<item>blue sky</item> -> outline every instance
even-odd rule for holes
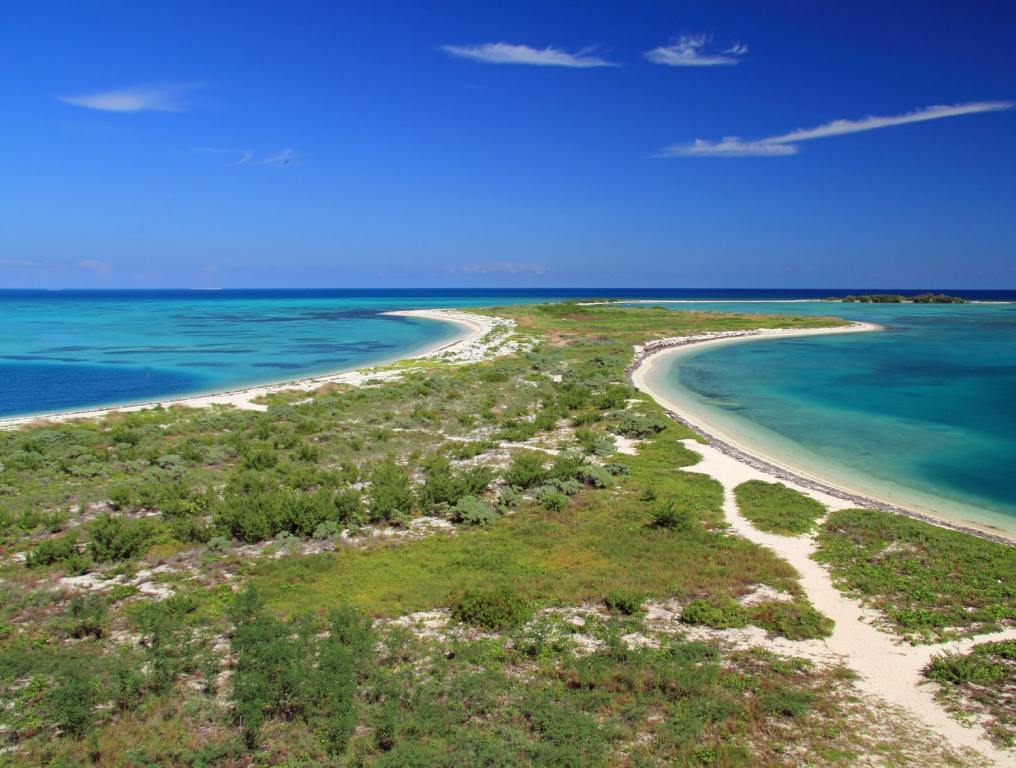
[[[978,2],[976,15],[960,3],[474,2],[57,2],[12,0],[0,6],[0,148],[0,287],[314,287],[569,286],[592,287],[1016,287],[1016,6],[1010,2]]]

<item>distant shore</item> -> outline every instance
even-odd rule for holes
[[[653,341],[636,348],[635,360],[627,369],[629,382],[638,389],[648,394],[664,408],[669,416],[705,439],[724,454],[771,477],[776,481],[786,481],[848,502],[859,507],[874,508],[905,515],[926,522],[1009,544],[1016,543],[1016,536],[994,527],[969,520],[956,520],[943,513],[914,509],[852,489],[838,481],[775,459],[747,446],[734,435],[696,415],[664,393],[652,387],[648,380],[649,374],[667,359],[691,347],[698,348],[736,342],[764,339],[877,331],[883,329],[874,323],[857,322],[846,325],[826,328],[798,329],[770,329],[704,334]]]
[[[457,325],[462,331],[454,339],[430,344],[407,355],[355,369],[345,369],[303,378],[231,390],[226,390],[150,401],[27,415],[0,419],[0,429],[11,429],[28,424],[48,421],[61,422],[84,418],[99,418],[114,412],[121,413],[133,412],[158,407],[180,406],[197,408],[215,405],[228,405],[247,410],[265,410],[267,407],[251,402],[259,397],[285,390],[299,390],[310,391],[327,384],[347,384],[356,386],[373,381],[382,381],[398,372],[377,371],[379,367],[396,362],[449,355],[469,355],[471,348],[495,327],[495,318],[448,309],[421,309],[417,310],[395,310],[381,313],[385,315],[427,319]]]

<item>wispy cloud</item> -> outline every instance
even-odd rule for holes
[[[258,159],[253,151],[239,149],[208,147],[194,148],[194,152],[214,154],[231,155],[234,159],[224,167],[232,167],[246,165],[264,165],[278,167],[288,166],[301,157],[296,151],[290,148],[286,148],[274,154]]]
[[[548,269],[545,265],[524,262],[510,261],[491,261],[463,265],[451,271],[469,274],[477,274],[481,275],[494,274],[527,275],[541,275],[547,273]]]
[[[38,263],[30,260],[18,259],[0,259],[0,267],[4,267],[23,268],[39,266]]]
[[[61,102],[71,105],[96,110],[111,112],[128,113],[147,111],[180,112],[185,111],[183,99],[187,93],[195,88],[195,84],[170,84],[139,85],[113,90],[57,97]]]
[[[295,161],[299,156],[296,151],[290,148],[285,148],[277,153],[259,161],[259,164],[278,167],[284,167],[289,165]]]
[[[738,42],[721,52],[709,52],[708,47],[710,40],[706,35],[683,35],[673,44],[655,48],[644,53],[645,58],[654,63],[677,67],[696,67],[731,66],[739,63],[739,58],[748,52],[748,45]]]
[[[442,45],[441,49],[454,56],[487,63],[500,64],[514,64],[579,68],[609,67],[620,66],[592,54],[594,48],[587,48],[574,53],[551,47],[539,49],[528,46],[498,42],[466,46]]]
[[[921,108],[897,115],[887,116],[870,116],[856,120],[844,119],[835,120],[813,128],[796,130],[779,135],[752,141],[745,141],[738,137],[726,137],[720,141],[697,140],[690,144],[677,144],[666,147],[658,153],[657,157],[706,156],[729,157],[762,156],[783,156],[795,154],[799,151],[798,142],[820,139],[957,116],[1008,110],[1016,106],[1016,101],[981,101],[950,105],[940,105]]]

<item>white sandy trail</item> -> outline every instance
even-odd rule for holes
[[[779,481],[818,501],[831,510],[857,507],[856,500],[834,488],[829,488],[836,496],[823,492],[809,477],[799,477],[799,484],[778,465],[765,463],[749,464],[750,455],[738,450],[735,455],[690,439],[682,444],[703,457],[699,463],[682,470],[706,474],[720,482],[724,490],[723,510],[734,532],[757,544],[768,548],[787,560],[800,574],[802,587],[817,609],[835,621],[834,633],[823,643],[830,654],[836,655],[859,675],[858,688],[912,715],[957,748],[976,751],[986,760],[985,765],[1016,766],[1016,752],[1000,750],[982,736],[979,727],[969,728],[956,721],[935,700],[932,686],[923,684],[922,671],[932,657],[945,650],[964,652],[976,643],[1016,638],[1016,628],[944,644],[913,646],[899,641],[871,623],[878,615],[836,589],[827,570],[812,558],[817,546],[812,536],[790,537],[759,531],[740,513],[732,490],[747,480]],[[684,421],[706,433],[709,428],[680,411],[678,406],[656,392],[646,383],[646,374],[663,353],[678,345],[726,343],[741,336],[794,336],[874,330],[877,326],[856,324],[839,328],[776,330],[748,333],[710,334],[651,342],[638,350],[630,381]],[[779,471],[778,476],[764,469]]]
[[[0,419],[0,429],[8,429],[43,421],[61,422],[81,418],[98,418],[114,412],[131,412],[156,407],[182,406],[198,408],[214,405],[226,405],[248,410],[266,410],[267,406],[253,402],[256,398],[286,390],[312,391],[326,384],[344,384],[359,386],[368,383],[378,383],[398,376],[401,372],[396,369],[381,370],[377,366],[347,371],[343,371],[273,384],[179,398],[172,398],[149,402],[20,417]],[[514,321],[453,310],[438,309],[392,311],[383,314],[420,318],[453,323],[461,328],[461,334],[452,341],[429,346],[401,359],[437,358],[455,363],[475,362],[497,354],[506,354],[514,349],[505,341],[515,327]],[[495,331],[499,332],[494,339],[486,338]]]
[[[759,531],[738,511],[733,492],[734,488],[744,482],[757,479],[769,481],[773,478],[726,455],[713,447],[685,439],[685,446],[702,456],[700,463],[683,469],[690,472],[704,473],[718,480],[724,487],[723,508],[728,521],[736,533],[779,554],[799,572],[803,589],[817,609],[835,621],[834,633],[824,642],[830,652],[836,654],[860,676],[858,684],[861,689],[905,710],[941,735],[952,745],[977,751],[1000,766],[1016,765],[1016,754],[999,750],[980,735],[978,729],[965,727],[952,718],[935,700],[931,686],[923,685],[921,672],[933,656],[945,650],[965,651],[976,643],[1004,639],[1016,639],[1016,628],[950,643],[916,646],[900,643],[864,620],[873,614],[834,587],[827,570],[811,558],[816,548],[812,537],[788,537]],[[798,486],[798,490],[835,509],[849,507],[844,501]]]

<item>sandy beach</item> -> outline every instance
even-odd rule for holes
[[[711,476],[724,487],[724,514],[735,533],[777,553],[799,571],[804,589],[817,609],[835,621],[834,631],[826,641],[813,641],[819,651],[834,655],[858,673],[861,690],[911,714],[955,745],[978,751],[992,765],[1016,765],[1016,758],[1011,751],[997,749],[975,728],[966,727],[951,717],[935,700],[931,686],[923,684],[922,671],[932,657],[944,651],[964,652],[976,643],[1016,638],[1016,628],[952,642],[914,646],[896,640],[893,636],[876,628],[877,614],[839,591],[833,584],[828,571],[811,557],[817,548],[813,536],[785,536],[759,531],[739,512],[733,489],[748,480],[779,481],[824,504],[831,511],[862,506],[879,508],[1008,542],[1007,537],[935,518],[856,493],[750,452],[731,437],[687,413],[677,404],[646,384],[649,372],[675,351],[692,346],[724,344],[752,339],[877,331],[880,327],[863,323],[826,329],[776,330],[708,334],[655,341],[636,349],[636,357],[628,372],[633,385],[651,395],[675,418],[707,439],[708,445],[685,439],[685,446],[702,457],[699,462],[683,470]]]
[[[250,410],[266,410],[266,406],[252,401],[266,395],[285,390],[310,391],[327,384],[345,384],[355,386],[381,382],[399,375],[399,370],[384,367],[405,360],[440,359],[454,363],[476,362],[494,353],[505,354],[512,350],[505,343],[515,325],[512,321],[447,309],[392,310],[385,315],[419,318],[454,324],[459,327],[460,333],[455,339],[424,347],[410,355],[364,368],[338,371],[304,378],[239,389],[135,403],[0,419],[0,429],[12,429],[26,424],[44,421],[63,422],[76,419],[101,417],[113,412],[126,413],[157,407],[177,406],[198,408],[216,405],[225,405]]]
[[[896,501],[850,487],[840,480],[762,453],[719,425],[711,423],[669,395],[653,388],[649,382],[650,375],[660,366],[687,350],[757,340],[878,331],[882,328],[874,323],[856,322],[829,328],[797,329],[774,329],[714,333],[658,340],[637,347],[634,361],[628,370],[629,379],[633,386],[649,394],[667,410],[669,415],[702,436],[722,452],[778,481],[792,483],[847,502],[854,507],[875,508],[909,516],[923,521],[1007,543],[1016,543],[1016,536],[987,524],[967,519],[956,519],[939,510]]]

